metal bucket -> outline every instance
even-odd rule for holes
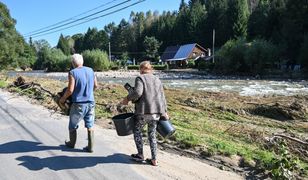
[[[157,126],[157,130],[159,134],[165,138],[167,138],[172,135],[175,131],[175,128],[174,128],[169,120],[159,120]]]
[[[134,113],[126,113],[124,114],[120,114],[113,117],[112,118],[113,121],[116,129],[117,134],[120,136],[126,136],[132,134],[133,134],[134,124]]]

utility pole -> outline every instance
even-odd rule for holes
[[[109,60],[111,63],[111,46],[109,41]]]
[[[212,54],[213,58],[213,63],[215,63],[215,29],[213,29],[213,48],[212,46],[213,52]]]

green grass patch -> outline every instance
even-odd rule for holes
[[[104,108],[106,107],[100,106],[96,106],[95,110],[95,114],[97,118],[101,118],[102,117],[107,118],[111,118],[113,116],[111,112],[109,112]]]
[[[184,130],[178,130],[175,135],[175,140],[181,144],[179,146],[182,148],[190,148],[194,147],[198,145],[202,142],[200,137],[192,133],[183,131]]]
[[[2,80],[0,80],[0,88],[4,88],[8,86],[8,83],[6,81]]]

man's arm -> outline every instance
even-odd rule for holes
[[[65,92],[63,96],[61,97],[60,102],[61,103],[63,104],[69,96],[71,96],[74,90],[75,80],[72,75],[69,75],[69,78],[68,87]]]
[[[98,85],[96,76],[94,76],[94,89],[95,91],[98,87]]]

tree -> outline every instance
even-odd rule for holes
[[[21,35],[16,31],[15,26],[16,22],[10,15],[9,11],[6,6],[6,5],[0,2],[0,69],[14,68],[20,66],[18,65],[24,62],[21,59],[25,60],[26,58],[27,57],[23,57],[26,43],[25,42]]]
[[[286,5],[286,1],[288,0],[271,0],[270,2],[270,6],[268,18],[267,22],[268,22],[265,28],[266,32],[264,33],[266,34],[265,37],[267,40],[271,40],[272,42],[276,44],[280,44],[282,35],[281,31],[283,24],[283,14],[285,11]]]
[[[109,38],[111,37],[116,28],[116,26],[114,22],[110,23],[108,25],[104,26],[104,29],[106,33],[107,33]]]
[[[212,32],[214,28],[215,30],[216,35],[215,44],[217,46],[221,46],[227,41],[229,37],[227,37],[226,28],[228,23],[226,13],[228,5],[227,0],[207,0],[206,3],[206,10],[208,11],[207,16],[203,24],[203,31],[202,31],[205,38],[204,47],[209,47],[212,43]]]
[[[111,38],[111,49],[118,54],[122,54],[122,52],[124,52],[128,51],[128,44],[127,37],[128,37],[130,33],[129,24],[126,20],[122,19],[120,23],[116,29],[112,34]]]
[[[68,40],[61,34],[59,38],[59,40],[57,46],[58,49],[62,50],[62,52],[66,55],[72,54],[71,53],[71,52]]]
[[[228,25],[226,31],[229,30],[228,34],[230,38],[233,38],[246,37],[247,33],[247,25],[249,14],[247,0],[229,0],[228,5],[227,15]]]
[[[181,3],[179,12],[177,16],[175,25],[173,31],[174,36],[176,37],[175,42],[171,43],[174,44],[181,44],[190,43],[190,37],[187,26],[189,9],[188,5],[183,1]]]
[[[46,68],[46,64],[48,61],[47,57],[48,55],[49,50],[50,52],[51,47],[47,41],[43,39],[42,40],[34,41],[34,43],[33,44],[36,50],[37,54],[37,59],[34,64],[33,68],[36,69],[44,69]]]
[[[145,49],[146,53],[146,57],[152,60],[154,60],[158,61],[158,50],[161,44],[161,42],[160,42],[154,37],[148,37],[146,36],[144,40],[144,44],[143,42]]]
[[[84,50],[83,45],[83,43],[84,35],[80,33],[73,35],[72,38],[74,41],[74,47],[75,53],[80,53]]]
[[[286,57],[291,61],[293,65],[299,62],[295,62],[298,58],[299,53],[300,54],[301,45],[303,44],[305,36],[306,35],[308,34],[308,8],[307,1],[299,0],[288,0],[286,4],[286,8],[284,12],[283,13],[283,20],[281,32],[284,43],[286,46],[285,53],[286,51]]]
[[[249,18],[247,31],[248,33],[248,37],[249,39],[253,39],[258,37],[261,38],[265,38],[266,36],[266,30],[268,23],[268,19],[270,7],[270,3],[269,0],[260,0],[259,3],[254,12],[253,11],[251,15]]]
[[[96,71],[109,70],[111,66],[111,64],[108,58],[108,56],[106,52],[97,49],[95,50],[87,50],[82,53],[84,60],[84,65],[92,68]]]
[[[203,42],[202,36],[201,29],[202,31],[202,23],[206,18],[206,13],[205,6],[199,1],[201,0],[193,0],[195,1],[190,1],[190,9],[188,14],[186,15],[188,16],[187,20],[187,24],[188,32],[190,39],[191,42],[195,42],[200,44],[204,44]]]

